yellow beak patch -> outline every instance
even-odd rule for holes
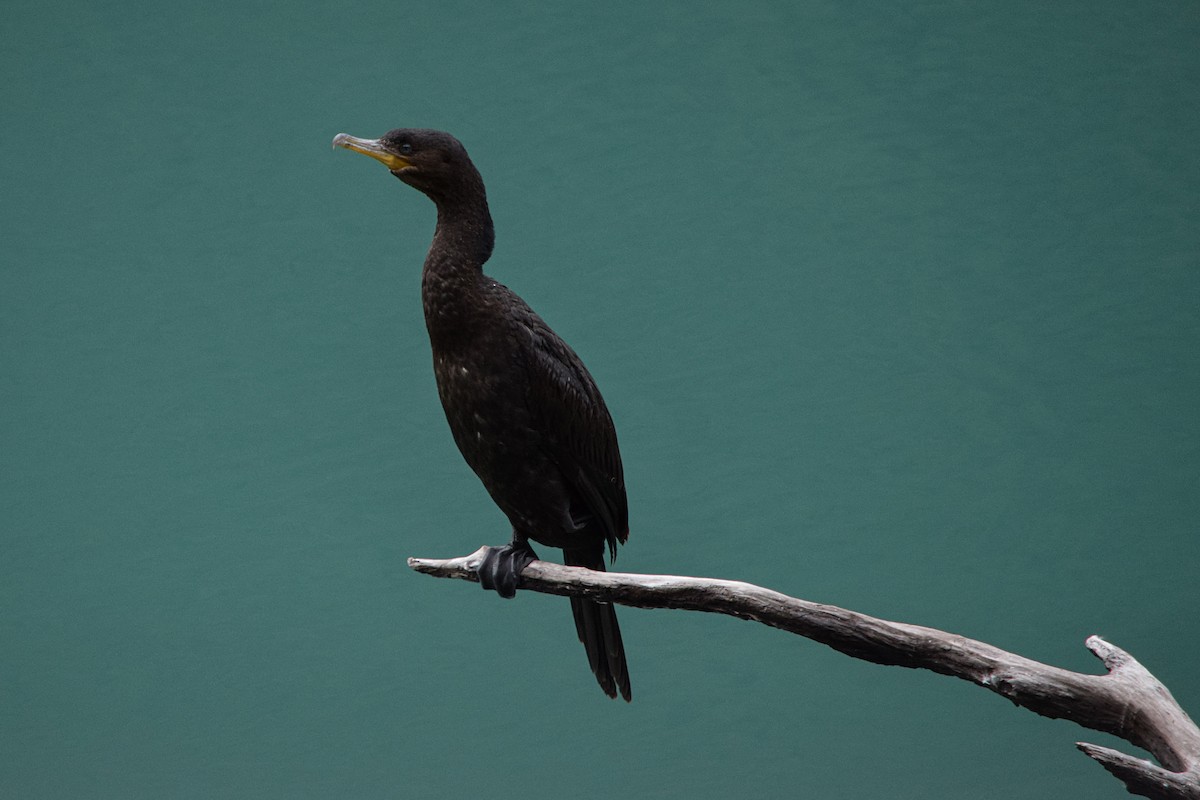
[[[407,159],[389,151],[377,140],[363,139],[339,132],[334,138],[332,143],[334,147],[342,147],[366,155],[383,163],[389,170],[396,171],[405,167],[411,166],[411,162]]]

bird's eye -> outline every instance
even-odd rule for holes
[[[399,149],[400,153],[405,154],[410,154],[412,151],[412,147],[409,143],[405,143],[400,145]]]

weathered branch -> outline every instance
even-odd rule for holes
[[[1200,731],[1164,686],[1129,654],[1096,636],[1089,637],[1085,644],[1109,670],[1103,675],[1082,674],[1043,664],[973,639],[926,627],[887,621],[833,606],[806,601],[743,582],[691,577],[598,572],[535,560],[522,572],[519,587],[555,595],[577,595],[641,608],[670,608],[720,613],[751,620],[809,638],[851,656],[880,664],[925,669],[971,681],[1045,717],[1069,719],[1084,727],[1115,735],[1153,754],[1161,766],[1096,745],[1076,743],[1081,750],[1126,784],[1130,793],[1172,800],[1200,800]],[[408,559],[409,567],[428,575],[478,581],[476,573],[484,550],[455,559]]]

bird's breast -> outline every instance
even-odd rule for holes
[[[455,441],[473,467],[500,460],[515,447],[529,448],[534,431],[525,396],[525,389],[520,371],[499,369],[496,360],[477,350],[473,352],[435,354],[434,365],[439,396]]]

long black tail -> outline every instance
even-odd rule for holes
[[[616,698],[618,691],[625,701],[631,701],[631,689],[623,644],[614,607],[610,604],[572,596],[570,600],[578,636],[585,648],[590,666],[600,686],[609,697]],[[599,571],[605,571],[602,549],[597,549],[594,553],[587,550],[567,549],[564,553],[564,562],[570,566],[580,566]]]

